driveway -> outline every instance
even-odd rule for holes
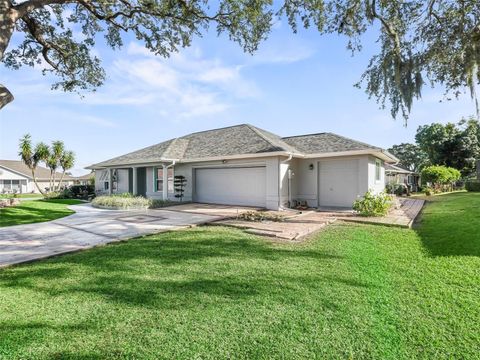
[[[117,211],[97,209],[88,204],[70,206],[69,208],[77,212],[73,215],[49,222],[14,226],[0,228],[0,267],[34,260],[64,253],[90,248],[96,246],[143,235],[167,231],[219,220],[252,209],[232,207],[197,204],[175,206],[161,209],[138,211]]]

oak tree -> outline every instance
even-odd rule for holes
[[[419,98],[425,85],[438,85],[449,95],[457,96],[468,89],[475,98],[475,87],[480,81],[480,2],[476,0],[287,0],[279,1],[261,0],[0,0],[0,57],[6,66],[16,69],[22,66],[45,65],[43,72],[51,72],[59,78],[52,87],[67,91],[92,90],[103,84],[105,75],[101,62],[92,50],[101,37],[113,49],[121,48],[127,32],[131,33],[150,50],[157,55],[166,56],[182,47],[189,46],[195,36],[200,36],[213,26],[218,34],[224,33],[248,52],[254,52],[271,30],[274,18],[286,18],[294,32],[300,27],[314,27],[322,34],[338,34],[346,36],[348,48],[354,52],[360,51],[365,33],[372,28],[380,45],[378,53],[373,55],[358,84],[383,107],[389,106],[394,117],[400,113],[406,120],[415,99]],[[0,108],[12,101],[13,96],[4,85],[0,85]],[[14,32],[22,39],[8,47]],[[74,36],[73,26],[81,27],[82,37]]]

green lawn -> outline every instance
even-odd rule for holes
[[[480,195],[463,193],[434,197],[425,210],[421,228],[414,230],[368,225],[334,224],[303,244],[280,244],[227,228],[204,227],[146,237],[0,271],[0,359],[103,359],[107,358],[182,359],[236,358],[251,359],[291,358],[344,359],[479,359],[480,349]]]
[[[34,193],[24,193],[22,194],[18,194],[15,196],[12,195],[14,194],[0,194],[0,199],[13,198],[11,197],[24,198],[43,198],[43,195]]]
[[[75,212],[71,211],[66,206],[83,203],[77,200],[63,199],[55,200],[51,200],[42,200],[22,201],[18,206],[3,208],[0,209],[0,227],[25,224],[49,221],[69,215]]]

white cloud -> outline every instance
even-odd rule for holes
[[[176,53],[167,59],[156,56],[137,43],[130,43],[127,47],[128,57],[121,57],[114,61],[111,67],[107,71],[109,78],[104,87],[100,88],[96,93],[86,95],[84,99],[77,101],[93,105],[119,105],[142,106],[157,104],[161,104],[157,115],[163,117],[175,117],[190,118],[221,113],[232,107],[238,100],[260,96],[260,92],[254,82],[246,79],[242,72],[243,66],[226,64],[216,58],[205,58],[199,49],[187,49],[181,53]]]

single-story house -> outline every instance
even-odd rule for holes
[[[75,185],[88,185],[92,183],[92,178],[94,181],[95,177],[95,173],[93,171],[91,172],[81,176],[72,177],[72,179]]]
[[[396,164],[385,164],[385,176],[386,184],[404,184],[410,187],[410,191],[418,191],[418,187],[420,186],[420,176],[418,173],[409,170]]]
[[[96,174],[96,192],[109,194],[128,192],[154,199],[175,200],[174,177],[180,175],[186,178],[184,201],[234,205],[253,206],[275,209],[291,206],[297,202],[313,207],[351,207],[354,200],[362,196],[370,189],[377,193],[385,189],[385,163],[397,163],[398,159],[383,149],[331,133],[323,133],[286,137],[281,137],[248,124],[243,124],[224,128],[198,132],[170,140],[89,166]]]
[[[0,160],[0,193],[40,193],[34,183],[31,170],[21,161],[15,160]],[[37,166],[35,173],[35,176],[38,184],[42,190],[44,190],[50,187],[50,170],[44,167]],[[65,175],[63,179],[62,186],[68,186],[73,184],[73,181],[70,176]],[[57,172],[56,176],[57,184],[63,174]]]

